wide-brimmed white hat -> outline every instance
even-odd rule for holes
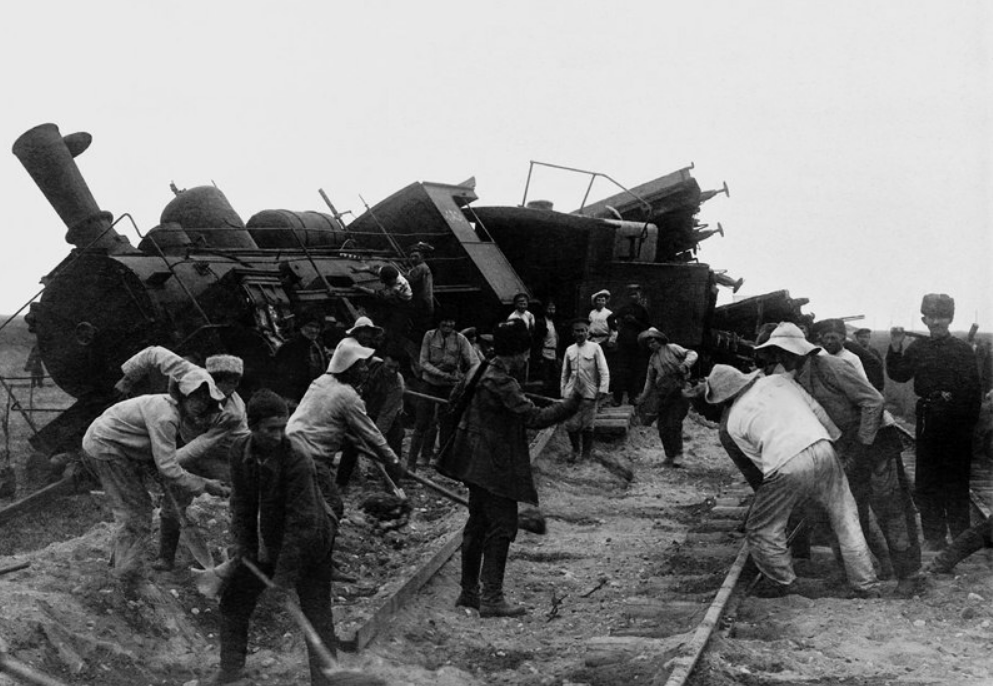
[[[188,372],[181,377],[177,383],[178,389],[182,396],[187,397],[205,384],[207,385],[211,398],[216,401],[220,402],[226,399],[226,396],[218,389],[213,380],[206,370],[197,368]]]
[[[341,373],[349,369],[356,361],[366,359],[372,356],[375,352],[373,348],[368,348],[361,345],[353,339],[346,338],[340,341],[333,354],[327,370],[330,373],[336,374]]]
[[[349,335],[353,335],[356,331],[363,329],[371,329],[378,333],[384,332],[382,328],[375,325],[369,317],[365,316],[360,316],[355,321],[354,325],[345,332]]]
[[[597,298],[602,296],[609,300],[611,296],[610,290],[602,289],[598,291],[591,295],[590,302],[595,305],[595,301]]]
[[[800,327],[790,322],[781,322],[773,331],[767,341],[755,347],[756,350],[771,347],[777,347],[794,354],[804,356],[822,349],[808,342]]]
[[[715,364],[705,382],[705,388],[704,399],[711,404],[718,404],[731,399],[758,377],[759,371],[745,373],[729,365]]]

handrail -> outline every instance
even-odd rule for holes
[[[527,197],[533,169],[535,165],[539,165],[561,170],[590,175],[590,182],[585,193],[580,207],[580,211],[585,208],[588,197],[596,177],[601,177],[608,180],[626,193],[630,195],[647,209],[651,211],[651,204],[641,197],[608,175],[600,172],[586,170],[555,164],[531,160],[523,198],[521,206],[526,206]]]

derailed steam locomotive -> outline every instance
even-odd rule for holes
[[[765,321],[804,319],[800,306],[785,290],[717,308],[717,285],[736,287],[741,284],[695,259],[698,243],[715,233],[695,220],[701,204],[719,191],[702,191],[688,167],[569,214],[555,211],[544,202],[522,207],[475,207],[474,181],[455,185],[419,182],[404,188],[345,225],[336,213],[263,210],[244,223],[218,188],[207,186],[178,191],[162,212],[160,224],[147,233],[136,248],[116,231],[113,216],[98,206],[74,160],[92,141],[88,133],[63,136],[55,124],[42,124],[21,135],[12,148],[67,227],[71,252],[42,281],[46,288],[27,316],[49,374],[77,402],[40,431],[32,445],[47,454],[75,449],[88,423],[111,401],[122,361],[147,345],[163,345],[185,355],[234,354],[245,359],[247,387],[265,384],[275,349],[292,333],[294,317],[305,308],[319,308],[325,316],[346,326],[364,311],[377,320],[387,306],[367,292],[375,277],[358,270],[371,264],[394,264],[402,274],[411,266],[407,255],[414,244],[426,240],[434,246],[430,261],[438,304],[455,313],[460,325],[487,328],[506,316],[517,292],[555,300],[565,317],[585,314],[592,293],[604,287],[616,292],[632,281],[641,284],[652,320],[662,325],[675,342],[698,349],[710,359],[734,360],[746,355],[756,327]]]

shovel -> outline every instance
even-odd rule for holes
[[[315,651],[324,665],[323,671],[333,686],[387,686],[386,682],[375,676],[369,676],[355,672],[336,672],[337,662],[335,657],[322,641],[319,635],[297,604],[291,598],[287,598],[283,606],[295,623],[301,628],[308,643]],[[249,560],[243,558],[241,562],[269,589],[277,589],[276,585],[254,564]]]

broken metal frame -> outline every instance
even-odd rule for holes
[[[597,177],[601,177],[609,181],[643,205],[647,210],[651,211],[652,207],[650,203],[608,175],[600,172],[586,170],[550,163],[531,160],[529,166],[528,174],[521,206],[526,207],[528,193],[533,170],[536,165],[588,175],[591,177],[585,193],[580,207],[580,211],[584,209],[593,185]]]

